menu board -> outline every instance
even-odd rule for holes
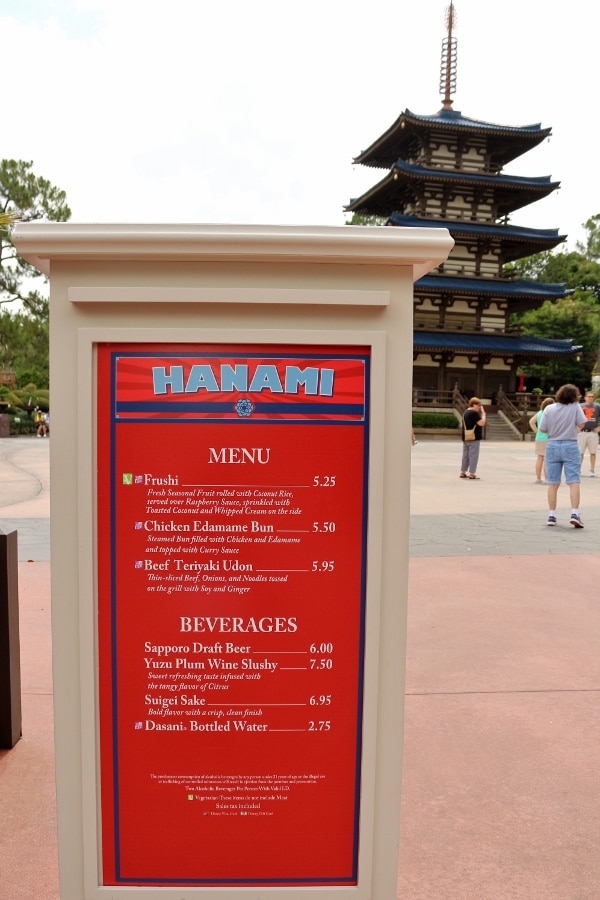
[[[370,347],[293,345],[101,344],[97,345],[98,677],[102,885],[250,887],[349,886],[358,884],[366,562]]]

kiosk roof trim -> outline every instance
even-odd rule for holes
[[[177,260],[212,261],[294,262],[313,263],[412,266],[414,281],[446,259],[454,241],[446,228],[380,228],[361,226],[328,227],[324,226],[215,225],[197,224],[85,224],[32,222],[17,224],[13,232],[13,241],[20,255],[45,274],[49,276],[53,260],[138,260],[149,259],[168,262]]]

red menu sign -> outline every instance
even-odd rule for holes
[[[366,347],[104,344],[98,345],[98,600],[102,879],[103,885],[216,887],[341,886],[357,885],[360,795],[365,604],[370,350]]]

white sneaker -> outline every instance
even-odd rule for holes
[[[595,477],[595,472],[594,470],[590,470],[589,475],[589,477]]]

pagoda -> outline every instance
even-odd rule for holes
[[[564,284],[545,284],[513,278],[505,264],[555,247],[567,238],[553,229],[538,230],[510,225],[510,214],[554,192],[561,184],[547,176],[531,178],[504,174],[502,168],[545,140],[552,131],[538,124],[516,127],[494,124],[469,118],[452,108],[456,84],[455,9],[452,1],[447,11],[447,35],[443,42],[440,88],[443,106],[435,115],[418,115],[406,109],[389,129],[355,159],[355,163],[388,171],[382,180],[346,207],[346,211],[383,218],[385,225],[399,227],[446,227],[456,242],[446,262],[414,284],[413,391],[451,391],[457,384],[461,393],[492,399],[501,386],[506,391],[517,390],[517,371],[526,370],[528,364],[571,355],[579,349],[569,340],[549,340],[510,333],[510,314],[538,307],[546,300],[555,300],[565,295]]]

